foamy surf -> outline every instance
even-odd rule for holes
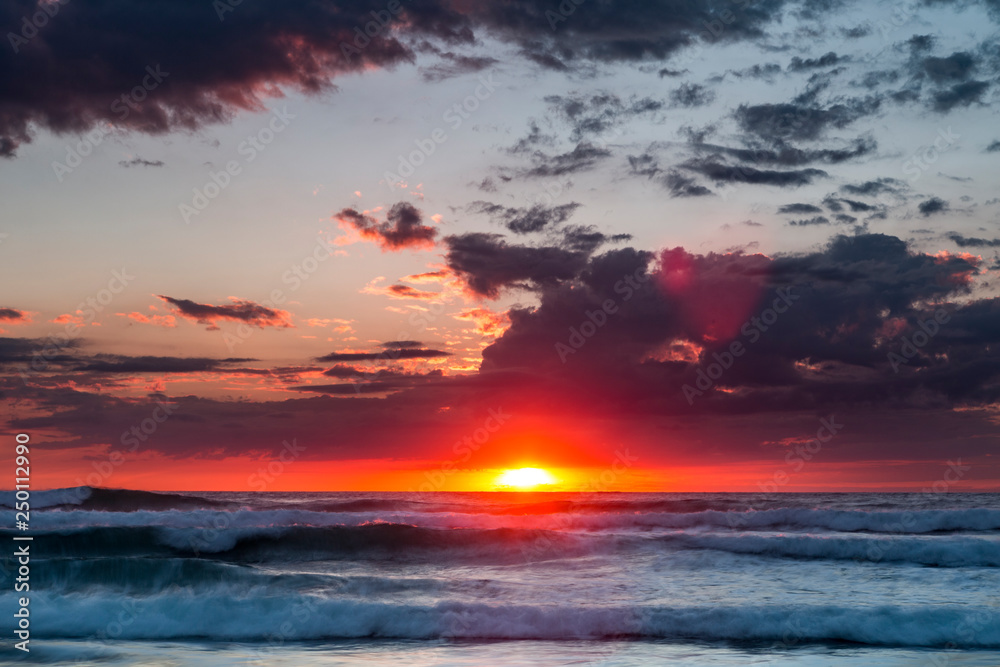
[[[32,518],[32,636],[42,641],[75,642],[107,649],[110,641],[262,642],[279,627],[281,643],[335,641],[569,641],[607,643],[654,641],[683,645],[827,646],[852,645],[913,650],[1000,649],[1000,619],[993,593],[1000,588],[1000,500],[996,495],[814,494],[764,496],[760,494],[168,494],[80,487],[41,493]],[[14,569],[8,557],[2,577],[9,592]]]

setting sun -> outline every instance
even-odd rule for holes
[[[515,487],[521,489],[531,488],[537,486],[554,484],[556,480],[550,473],[542,469],[526,467],[527,468],[511,469],[507,470],[500,474],[496,479],[497,486],[504,487]]]

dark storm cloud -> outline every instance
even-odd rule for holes
[[[843,129],[862,117],[869,116],[877,112],[880,106],[879,99],[872,97],[851,99],[826,108],[798,103],[792,103],[741,105],[735,110],[735,118],[742,129],[767,141],[792,140],[814,140],[819,138],[830,128]]]
[[[876,210],[876,207],[863,202],[849,199],[839,198],[841,199],[836,200],[848,206],[852,212],[866,212]],[[825,203],[834,201],[831,197],[823,201]]]
[[[674,169],[662,170],[656,158],[647,153],[637,156],[627,156],[629,171],[632,175],[643,176],[657,182],[663,187],[670,192],[672,197],[698,197],[712,195],[712,191],[689,176],[684,175]]]
[[[350,208],[343,209],[333,216],[344,225],[357,231],[363,238],[374,242],[385,251],[395,251],[408,248],[416,249],[433,247],[437,229],[423,224],[421,212],[408,202],[399,202],[390,209],[384,222],[379,222],[371,216]]]
[[[685,83],[670,93],[669,99],[674,106],[690,108],[702,106],[706,105],[712,102],[716,97],[715,93],[703,85],[690,83]]]
[[[821,170],[812,168],[786,171],[758,169],[753,167],[737,165],[728,165],[712,158],[696,158],[683,163],[679,167],[699,173],[717,182],[730,183],[743,183],[784,187],[796,187],[809,184],[817,178],[826,177],[827,173]]]
[[[220,305],[202,304],[186,299],[179,299],[162,295],[155,295],[176,308],[176,312],[181,316],[199,323],[208,325],[210,329],[217,328],[218,321],[236,321],[263,328],[267,327],[286,328],[293,327],[289,314],[285,311],[265,306],[248,300],[234,299],[231,305]]]
[[[817,216],[807,219],[792,220],[788,224],[792,226],[808,226],[825,225],[830,224],[830,220],[824,216]]]
[[[521,176],[530,177],[562,176],[591,169],[600,161],[610,157],[612,153],[607,149],[598,147],[588,142],[581,142],[571,151],[561,154],[549,155],[537,150],[532,156],[534,166],[524,171]]]
[[[841,28],[839,31],[841,35],[848,39],[859,39],[868,35],[871,33],[871,28],[866,25],[860,25],[847,29]]]
[[[831,51],[818,58],[813,58],[803,59],[799,57],[793,57],[788,67],[789,71],[799,71],[832,66],[850,59],[848,56],[841,56]]]
[[[144,167],[160,167],[164,166],[164,162],[159,160],[152,161],[137,157],[131,160],[125,161],[119,161],[118,165],[126,168],[139,166]]]
[[[794,167],[817,163],[835,164],[873,154],[877,151],[877,143],[871,138],[866,137],[853,140],[848,147],[838,148],[814,148],[804,149],[792,146],[781,140],[776,140],[768,147],[736,148],[697,142],[691,146],[696,150],[727,155],[749,164],[764,164],[788,167]]]
[[[25,312],[14,308],[4,307],[0,307],[0,322],[24,322],[28,321],[28,314]]]
[[[0,151],[13,156],[19,144],[31,140],[32,126],[60,132],[83,132],[105,122],[127,130],[160,133],[228,120],[237,112],[260,108],[262,91],[279,87],[314,94],[332,90],[338,75],[417,61],[413,45],[428,41],[444,47],[473,45],[488,35],[514,45],[526,58],[550,69],[567,70],[583,63],[663,59],[699,41],[732,42],[763,37],[765,27],[780,17],[785,0],[768,0],[737,7],[729,0],[651,5],[640,0],[572,5],[570,13],[556,0],[518,0],[508,3],[453,3],[446,0],[395,4],[399,12],[390,11],[384,0],[362,0],[352,3],[214,4],[194,1],[128,4],[83,0],[60,4],[58,14],[28,39],[21,37],[22,19],[38,8],[21,0],[4,0],[0,6],[0,31],[11,44],[0,52]],[[452,55],[424,72],[434,78],[490,65],[478,56]]]
[[[801,203],[794,203],[779,207],[777,211],[779,213],[792,214],[803,214],[818,213],[822,212],[822,209],[813,205]]]
[[[965,307],[948,301],[969,294],[969,278],[979,270],[973,260],[914,253],[898,238],[874,234],[835,238],[823,251],[769,259],[760,255],[724,254],[694,255],[680,249],[662,252],[653,279],[641,280],[638,289],[624,288],[623,276],[642,276],[650,260],[631,249],[611,251],[592,259],[577,281],[568,281],[543,292],[540,308],[511,311],[511,328],[483,353],[483,371],[528,367],[565,386],[585,405],[595,409],[599,401],[612,401],[613,409],[687,412],[690,407],[681,395],[681,387],[734,338],[753,348],[726,372],[724,385],[740,392],[714,392],[695,408],[712,412],[807,409],[811,406],[857,405],[869,400],[881,405],[919,403],[932,395],[944,405],[968,400],[978,404],[1000,397],[1000,389],[989,380],[1000,376],[1000,352],[986,352],[985,341],[998,337],[983,302],[976,302],[983,311],[974,319],[969,313],[947,339],[939,338],[897,374],[888,355],[902,345],[901,335],[912,331],[937,308],[948,308],[956,323]],[[570,344],[571,336],[610,297],[615,311],[600,319],[599,331]],[[658,351],[683,339],[705,347],[695,362]],[[784,312],[761,332],[751,320],[776,302]],[[976,351],[991,359],[985,371],[974,371],[972,359]],[[916,363],[934,369],[927,377],[911,375]],[[936,356],[949,349],[964,360],[959,363]],[[939,304],[928,312],[926,302]],[[960,384],[967,376],[973,386]]]
[[[629,164],[630,173],[634,175],[650,177],[656,176],[662,172],[656,159],[648,153],[637,156],[627,155],[627,160]]]
[[[597,230],[594,226],[584,225],[576,225],[563,229],[561,235],[553,239],[563,248],[578,252],[591,253],[607,243],[617,243],[631,240],[633,235],[626,233],[613,234],[609,236]]]
[[[986,147],[985,152],[1000,152],[1000,140],[994,140]]]
[[[932,197],[932,198],[920,203],[918,207],[919,212],[925,217],[948,210],[948,202],[936,197]]]
[[[950,232],[944,235],[950,240],[960,247],[982,248],[987,247],[1000,247],[1000,239],[988,239],[973,237],[967,237],[955,232]]]
[[[73,362],[76,357],[61,353],[66,350],[73,350],[79,347],[83,343],[78,339],[66,339],[55,337],[51,339],[44,339],[0,337],[0,364],[8,364],[22,362],[31,362],[36,359],[50,363],[63,364]]]
[[[663,102],[649,97],[638,98],[634,97],[624,102],[619,96],[606,92],[586,95],[573,93],[567,95],[549,95],[544,98],[553,116],[560,117],[571,125],[572,130],[571,141],[580,142],[585,136],[600,134],[628,119],[661,110],[664,106]],[[533,132],[537,132],[537,126],[533,126]]]
[[[443,61],[428,67],[422,68],[421,73],[424,81],[435,82],[464,74],[478,72],[500,62],[492,57],[463,55],[450,52],[439,52],[439,56]]]
[[[841,186],[841,191],[856,196],[877,196],[884,193],[897,194],[901,193],[906,187],[905,183],[897,179],[885,177],[874,180],[865,182],[857,185],[849,184]]]
[[[947,57],[928,57],[923,59],[922,66],[923,70],[934,83],[950,83],[964,81],[968,79],[975,69],[976,61],[973,55],[968,52],[956,52]]]
[[[493,220],[501,223],[510,231],[520,234],[525,234],[539,231],[562,223],[569,219],[575,211],[581,204],[574,202],[556,206],[535,205],[529,208],[514,208],[483,201],[476,201],[469,205],[469,210],[489,215]]]
[[[29,141],[33,124],[59,132],[83,132],[102,122],[146,133],[161,133],[180,128],[189,129],[231,118],[235,112],[259,108],[258,91],[273,84],[312,93],[330,90],[334,75],[413,59],[410,50],[391,36],[375,36],[365,49],[345,54],[340,44],[354,45],[354,29],[373,19],[367,12],[385,10],[385,2],[358,2],[348,12],[333,4],[301,3],[277,6],[242,4],[221,18],[211,4],[191,1],[134,4],[85,1],[59,4],[59,12],[32,38],[0,50],[0,138],[11,156],[20,142]],[[20,17],[30,15],[37,6],[18,0],[5,0],[0,6],[0,33],[21,35]],[[432,9],[440,18],[439,33],[461,29],[462,18]],[[426,26],[427,18],[413,16]]]
[[[935,111],[946,112],[956,107],[969,105],[975,102],[980,102],[983,95],[990,85],[987,81],[967,81],[938,92],[933,95],[933,107]]]
[[[382,360],[413,359],[438,358],[452,356],[449,352],[434,349],[416,348],[402,348],[396,349],[384,350],[380,352],[336,352],[314,359],[320,362],[348,362]]]
[[[730,73],[739,78],[760,79],[770,79],[783,71],[781,66],[776,63],[767,63],[763,64],[756,64],[748,68],[740,70],[729,70]]]
[[[537,288],[573,278],[585,265],[588,255],[587,251],[555,246],[529,246],[508,244],[500,234],[468,233],[444,238],[447,247],[446,260],[450,268],[460,275],[474,294],[490,298],[497,298],[501,290],[508,287],[524,287]]]
[[[699,184],[693,179],[674,170],[672,170],[663,175],[661,182],[670,192],[673,197],[696,197],[707,196],[713,194],[709,188]]]
[[[98,355],[75,370],[87,372],[129,374],[152,373],[190,373],[215,371],[230,364],[254,361],[254,359],[240,359],[234,358],[222,359],[143,356],[137,357],[127,357],[115,355]]]
[[[397,341],[388,341],[380,344],[380,347],[387,348],[419,348],[424,344],[420,341],[410,340],[399,340]]]
[[[924,34],[926,35],[913,35],[906,43],[907,45],[913,53],[920,53],[925,52],[933,48],[935,41],[934,35]]]
[[[663,68],[658,71],[659,78],[672,77],[670,78],[683,76],[689,70],[680,70],[668,68]]]

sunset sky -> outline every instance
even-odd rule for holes
[[[42,488],[83,485],[160,490],[493,490],[505,470],[529,467],[549,471],[552,490],[683,491],[993,489],[1000,485],[1000,133],[996,103],[1000,89],[1000,5],[995,0],[870,3],[829,0],[708,0],[704,2],[377,0],[342,3],[185,0],[159,3],[0,1],[0,357],[6,441],[27,432],[34,444],[31,481]]]

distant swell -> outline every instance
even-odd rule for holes
[[[892,535],[1000,531],[1000,509],[956,509],[907,512],[892,511],[870,512],[842,510],[786,509],[738,512],[707,511],[688,513],[655,513],[520,515],[516,516],[478,513],[417,513],[404,510],[337,513],[298,509],[226,510],[196,504],[206,502],[193,498],[188,501],[196,505],[185,511],[174,509],[159,511],[136,509],[129,511],[83,511],[75,507],[62,511],[40,513],[33,523],[37,528],[48,530],[94,525],[123,526],[162,525],[178,527],[223,526],[236,528],[279,525],[354,526],[375,522],[419,525],[430,528],[457,528],[480,529],[509,528],[568,531],[636,531],[710,528],[736,532],[765,531],[835,531],[845,533],[874,533]]]
[[[92,527],[36,536],[36,544],[43,545],[47,556],[73,558],[196,555],[242,562],[261,562],[295,560],[360,560],[377,559],[418,560],[433,558],[504,562],[570,557],[587,553],[601,545],[601,541],[591,542],[572,534],[535,530],[501,529],[487,530],[465,529],[437,530],[397,524],[374,524],[359,526],[280,526],[225,529],[180,529],[165,527]],[[0,538],[8,538],[13,532],[0,530]]]
[[[213,500],[197,496],[129,490],[96,488],[84,486],[47,491],[36,491],[31,494],[31,506],[36,509],[55,508],[115,512],[132,512],[140,510],[161,511],[236,507],[233,503]],[[10,508],[14,507],[14,492],[5,491],[0,493],[0,506]]]
[[[159,526],[129,527],[91,527],[41,535],[37,538],[48,556],[72,558],[159,556],[193,556],[247,563],[324,560],[375,560],[504,563],[536,561],[639,550],[701,549],[771,557],[908,563],[944,567],[1000,567],[1000,540],[991,537],[955,536],[943,540],[936,536],[832,535],[674,532],[649,536],[638,534],[574,533],[533,529],[437,529],[397,524],[377,523],[358,526],[265,526],[228,528],[224,530]],[[0,531],[0,538],[14,534],[9,531]]]
[[[973,647],[1000,647],[1000,629],[994,610],[947,607],[882,607],[854,608],[847,606],[684,607],[680,606],[600,607],[483,604],[450,602],[433,605],[401,605],[346,600],[317,596],[246,598],[232,595],[174,591],[125,601],[114,595],[60,596],[38,593],[33,602],[33,638],[104,636],[108,630],[108,619],[125,619],[124,623],[115,622],[115,632],[123,639],[156,640],[198,638],[227,641],[259,641],[280,626],[287,640],[362,638],[431,639],[442,638],[493,639],[562,639],[649,638],[784,642],[789,646],[809,642],[852,642],[878,646]],[[6,618],[2,624],[9,637],[12,622]],[[7,594],[2,600],[6,608],[13,602]]]

